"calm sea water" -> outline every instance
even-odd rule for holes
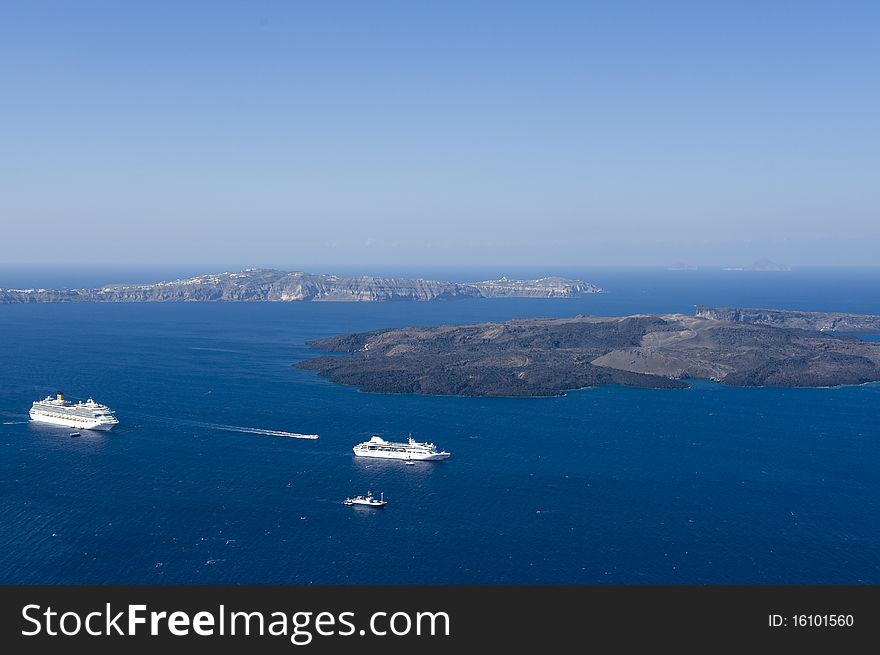
[[[683,392],[605,387],[548,399],[494,399],[363,394],[291,367],[291,363],[313,355],[304,342],[331,334],[403,325],[504,320],[514,317],[694,310],[696,303],[880,312],[880,273],[874,270],[772,274],[644,271],[581,272],[611,292],[574,300],[511,300],[369,304],[136,304],[0,306],[0,583],[880,583],[880,385],[825,389],[738,389],[702,382]],[[27,423],[29,403],[58,389],[75,398],[91,395],[115,408],[122,423],[112,433],[69,438],[67,430]],[[351,446],[373,433],[404,438],[409,432],[453,452],[450,461],[412,466],[353,458]],[[342,497],[367,491],[384,492],[390,505],[381,512],[341,506]],[[316,442],[255,434],[249,429],[320,433]]]

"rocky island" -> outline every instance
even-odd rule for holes
[[[506,278],[469,283],[458,283],[434,280],[371,276],[342,276],[262,269],[248,269],[243,271],[204,275],[191,278],[147,284],[115,284],[93,289],[0,289],[0,304],[40,302],[244,302],[334,301],[365,302],[402,300],[425,301],[444,299],[514,297],[527,298],[564,298],[601,292],[600,288],[587,282],[556,277],[548,277],[532,280],[515,280]]]
[[[687,378],[702,378],[738,386],[797,386],[812,387],[862,383],[880,380],[880,344],[820,332],[677,314],[515,320],[502,323],[392,329],[330,337],[310,343],[316,349],[345,355],[323,355],[296,363],[299,368],[315,371],[335,382],[372,392],[484,396],[555,396],[572,389],[609,384],[661,388],[685,388]]]
[[[717,308],[698,306],[696,316],[704,318],[778,327],[821,331],[826,332],[872,333],[880,333],[880,316],[837,312],[808,312],[802,311],[727,307]]]

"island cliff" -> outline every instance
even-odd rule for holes
[[[505,278],[471,283],[456,283],[444,281],[372,276],[341,276],[259,269],[248,269],[238,272],[204,275],[191,278],[148,284],[114,284],[94,289],[0,289],[0,303],[59,302],[161,302],[222,301],[238,302],[337,301],[364,302],[405,300],[424,301],[443,299],[513,297],[542,298],[562,298],[601,292],[599,287],[584,281],[550,277],[533,280],[513,280]]]

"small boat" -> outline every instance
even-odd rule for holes
[[[71,432],[70,434],[69,432],[69,437],[77,437],[81,436],[81,433],[79,432]]]
[[[360,495],[344,499],[343,504],[347,506],[365,506],[379,508],[383,507],[388,503],[384,499],[384,493],[380,493],[380,499],[376,499],[369,490],[366,495],[367,496]]]
[[[415,464],[415,463],[410,456],[405,460],[405,464],[411,466]]]

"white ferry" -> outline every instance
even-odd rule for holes
[[[353,451],[356,456],[390,459],[401,459],[411,461],[429,461],[446,459],[450,457],[450,453],[445,451],[439,451],[435,444],[426,442],[417,442],[410,436],[407,442],[389,442],[374,434],[370,440],[353,446]]]
[[[51,395],[42,400],[34,401],[29,414],[32,421],[52,424],[66,427],[79,429],[109,431],[119,422],[112,411],[105,405],[97,403],[91,398],[84,402],[75,403],[65,400],[62,392],[58,392],[54,399]]]

